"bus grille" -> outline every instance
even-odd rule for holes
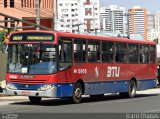
[[[46,80],[42,80],[28,79],[10,79],[11,82],[15,83],[28,84],[42,84],[46,83]]]

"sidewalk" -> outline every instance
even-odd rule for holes
[[[0,95],[0,101],[3,100],[28,100],[28,97],[26,96],[3,96],[1,97]]]
[[[136,94],[160,94],[160,88],[159,87],[155,87],[157,88],[150,89],[143,91],[137,91]]]

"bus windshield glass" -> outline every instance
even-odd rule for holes
[[[8,64],[8,72],[12,73],[27,74],[48,74],[55,73],[57,70],[56,52],[57,50],[56,45],[50,44],[11,44],[10,46],[9,44]]]

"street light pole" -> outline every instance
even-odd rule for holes
[[[39,24],[40,26],[40,0],[36,0],[36,23],[37,25],[36,30],[40,30]]]

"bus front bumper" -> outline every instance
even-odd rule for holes
[[[13,90],[6,87],[7,88],[3,89],[3,93],[6,95],[17,96],[28,96],[43,97],[57,97],[57,88],[55,87],[53,87],[47,90],[42,91],[36,90]]]

